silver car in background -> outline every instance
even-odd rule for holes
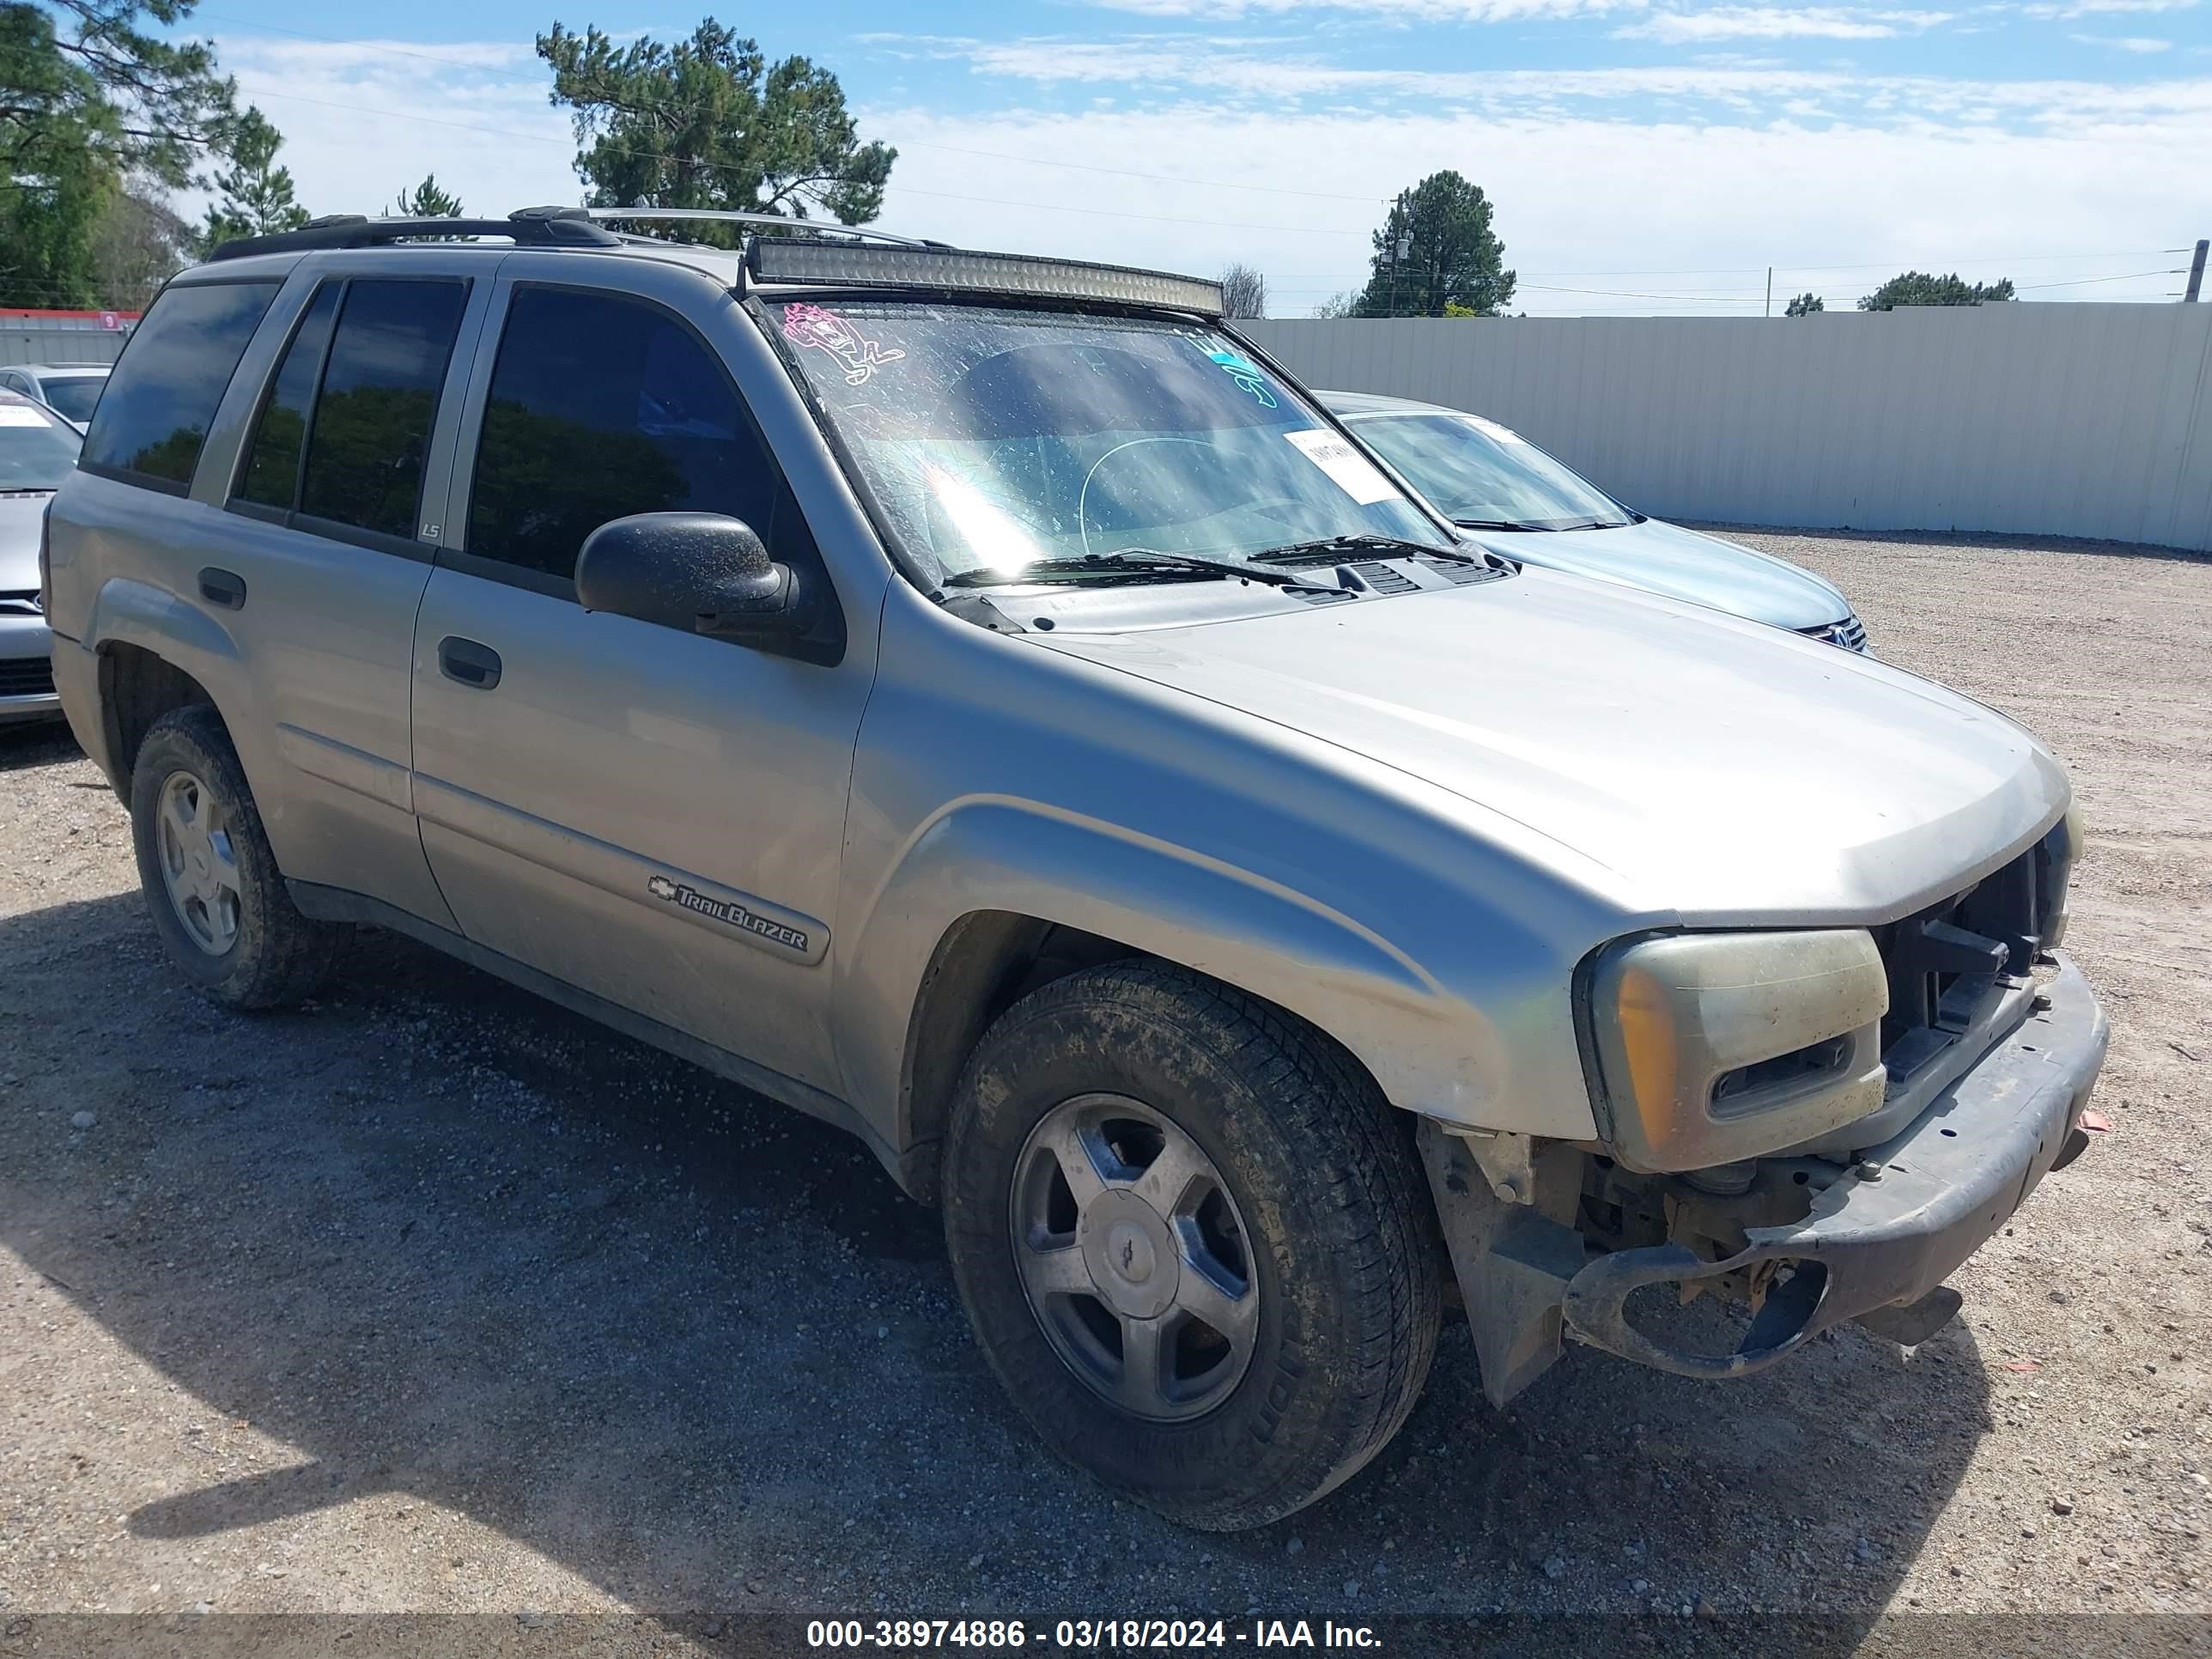
[[[11,365],[0,369],[0,390],[19,392],[42,402],[82,433],[87,428],[112,367],[105,362],[76,363]]]
[[[45,511],[56,489],[75,466],[82,440],[76,429],[40,404],[13,392],[0,391],[0,725],[59,717],[61,711],[51,672],[49,629],[41,605],[38,555]]]
[[[1806,569],[1747,548],[1650,517],[1626,507],[1509,428],[1480,416],[1438,405],[1364,393],[1321,392],[1315,395],[1448,516],[1488,547],[1514,560],[1626,585],[1778,626],[1857,652],[1867,651],[1866,633],[1848,600],[1836,586]]]

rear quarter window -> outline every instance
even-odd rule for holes
[[[99,399],[82,460],[85,467],[182,494],[188,486],[210,423],[248,343],[278,291],[275,281],[171,286],[160,295],[134,333]]]

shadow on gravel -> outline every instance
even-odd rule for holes
[[[311,1596],[362,1604],[435,1595],[405,1562],[428,1504],[492,1527],[629,1601],[711,1635],[714,1617],[748,1609],[945,1613],[1474,1614],[1817,1612],[1801,1651],[1841,1652],[1885,1604],[1988,1426],[1982,1358],[1957,1326],[1912,1360],[1852,1331],[1818,1342],[1794,1364],[1728,1387],[1695,1384],[1577,1352],[1502,1414],[1482,1401],[1464,1326],[1449,1327],[1425,1401],[1377,1464],[1318,1508],[1255,1534],[1200,1537],[1120,1504],[1040,1452],[1017,1425],[969,1340],[930,1215],[900,1194],[858,1143],[407,943],[369,935],[320,1008],[249,1021],[216,1013],[175,982],[131,895],[0,921],[0,975],[23,1013],[9,1109],[0,1116],[0,1241],[192,1397],[114,1445],[161,1495],[128,1514],[134,1534],[210,1542],[342,1504],[359,1504],[347,1579],[310,1554],[293,1576]],[[274,1435],[297,1455],[223,1480],[179,1437],[177,1411]]]
[[[84,758],[67,725],[58,720],[0,726],[0,771],[12,771],[41,765],[62,763]]]

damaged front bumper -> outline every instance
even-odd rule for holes
[[[1566,1335],[1666,1371],[1705,1378],[1743,1376],[1780,1360],[1822,1330],[1854,1318],[1898,1340],[1916,1343],[1942,1327],[1959,1304],[1942,1282],[2008,1219],[2045,1174],[2077,1157],[2087,1140],[2078,1121],[2106,1051],[2107,1023],[2085,978],[2064,960],[2035,1010],[1896,1136],[1869,1152],[1814,1200],[1808,1214],[1792,1224],[1747,1228],[1745,1249],[1714,1261],[1677,1243],[1620,1250],[1583,1265],[1566,1285],[1560,1307]],[[1775,1273],[1790,1268],[1765,1297],[1735,1352],[1707,1356],[1670,1346],[1629,1322],[1626,1299],[1644,1285]]]

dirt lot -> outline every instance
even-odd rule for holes
[[[2113,1127],[1959,1276],[1967,1314],[1911,1358],[1849,1328],[1780,1370],[1726,1387],[1690,1383],[1577,1351],[1501,1415],[1483,1404],[1464,1328],[1449,1329],[1424,1405],[1391,1452],[1323,1507],[1249,1536],[1190,1536],[1109,1498],[1037,1449],[1003,1404],[963,1328],[931,1216],[900,1196],[859,1145],[410,945],[374,938],[319,1008],[251,1022],[212,1012],[168,972],[140,905],[122,810],[65,738],[0,735],[0,1650],[34,1647],[54,1628],[21,1615],[64,1611],[477,1613],[483,1631],[543,1632],[542,1611],[654,1613],[679,1647],[738,1613],[1462,1614],[1658,1612],[1709,1632],[1759,1609],[1822,1614],[1831,1651],[1896,1629],[1883,1612],[2212,1613],[2212,562],[2104,545],[1762,534],[1745,538],[1824,571],[1858,598],[1879,651],[2024,719],[2072,765],[2092,831],[2071,942],[2108,1001],[2115,1035],[2100,1101]]]

